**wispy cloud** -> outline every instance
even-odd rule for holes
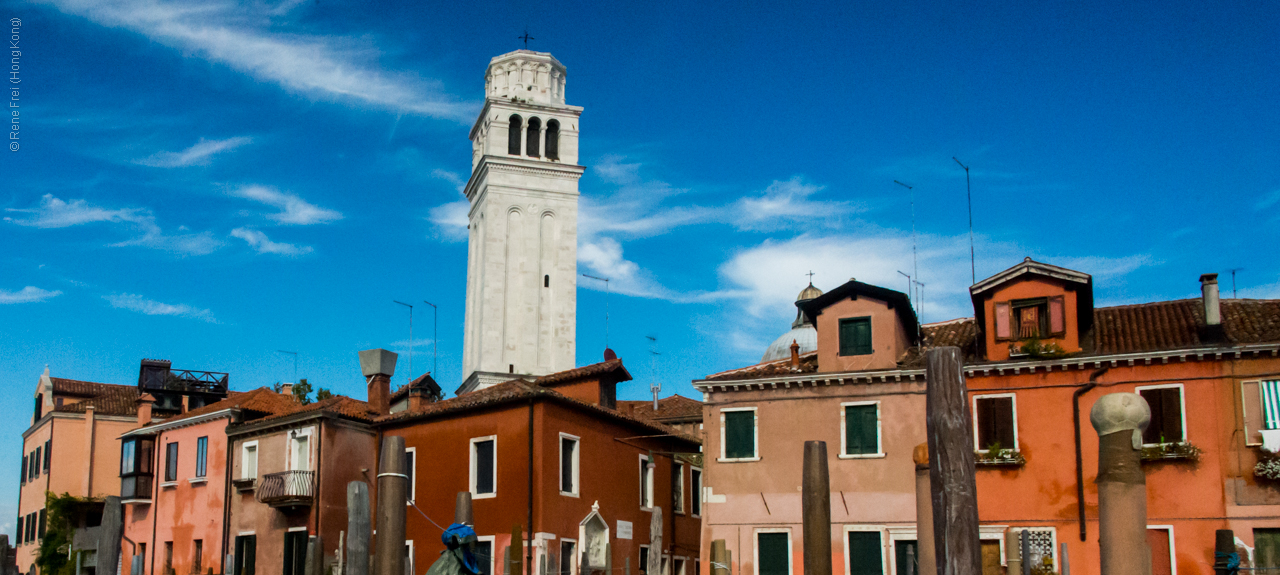
[[[822,191],[824,187],[806,181],[800,176],[795,176],[788,180],[772,182],[760,195],[741,198],[733,207],[731,224],[742,230],[770,230],[800,226],[811,226],[837,222],[841,216],[861,210],[850,202],[812,200],[812,196]]]
[[[311,253],[314,249],[309,246],[298,246],[293,244],[270,241],[266,234],[260,231],[246,228],[237,228],[230,232],[231,236],[244,240],[248,245],[259,253],[273,254],[289,256],[297,256]]]
[[[470,205],[468,200],[463,199],[434,207],[430,211],[428,220],[435,224],[435,236],[443,241],[456,242],[465,241],[468,236],[469,215]]]
[[[167,304],[148,299],[143,296],[135,294],[116,294],[102,296],[112,307],[136,312],[148,315],[172,316],[198,320],[216,324],[219,323],[210,310],[197,308],[184,304]]]
[[[379,55],[369,42],[348,37],[277,32],[281,16],[298,4],[285,2],[278,6],[249,5],[248,10],[241,4],[211,1],[199,2],[168,2],[160,0],[128,0],[106,3],[95,0],[44,0],[66,13],[80,16],[107,27],[117,27],[138,33],[157,43],[179,50],[185,54],[221,64],[262,81],[275,84],[288,91],[320,99],[347,102],[399,112],[464,122],[472,121],[477,105],[460,101],[445,90],[440,82],[421,78],[411,74],[384,71],[376,62]]]
[[[307,225],[328,223],[342,219],[343,215],[337,211],[319,207],[304,200],[294,194],[280,191],[273,187],[258,185],[248,185],[234,191],[233,195],[262,203],[280,209],[279,213],[266,215],[266,217],[280,224],[293,225]]]
[[[463,192],[466,186],[467,180],[456,173],[446,170],[437,168],[431,171],[432,177],[446,181],[453,185],[459,192]]]
[[[32,286],[27,286],[17,292],[4,290],[0,290],[0,304],[14,304],[42,302],[62,294],[62,292],[57,290],[53,291],[46,290]]]
[[[1262,196],[1255,205],[1255,211],[1258,211],[1270,208],[1280,202],[1280,188]]]
[[[169,168],[208,164],[213,156],[221,152],[228,151],[252,142],[252,138],[246,137],[235,137],[221,140],[207,140],[203,139],[187,149],[177,152],[158,152],[146,158],[140,159],[135,163],[153,167]]]
[[[127,247],[132,246],[145,247],[180,255],[207,255],[226,245],[222,241],[214,237],[211,232],[204,232],[169,234],[163,233],[160,228],[152,222],[144,226],[144,232],[141,236],[120,242],[110,244],[111,247]]]
[[[19,225],[47,229],[63,228],[94,223],[108,223],[126,226],[138,235],[130,239],[109,244],[113,247],[141,246],[181,255],[204,255],[219,249],[223,244],[208,232],[190,232],[181,227],[179,234],[166,234],[160,227],[151,211],[143,208],[110,209],[89,204],[85,199],[65,201],[47,193],[36,208],[6,208],[7,212],[27,215],[16,218],[4,217],[5,221]]]

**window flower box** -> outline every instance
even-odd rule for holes
[[[1025,457],[1018,451],[1011,449],[990,449],[984,452],[980,451],[975,452],[975,466],[1002,467],[1020,467],[1026,464]]]
[[[1173,460],[1184,460],[1197,461],[1203,450],[1189,443],[1185,442],[1164,443],[1142,447],[1141,460],[1145,462]]]
[[[1280,456],[1268,455],[1259,461],[1254,468],[1254,475],[1256,478],[1276,481],[1280,481]]]

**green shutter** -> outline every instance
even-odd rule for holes
[[[725,457],[730,459],[755,457],[755,411],[734,411],[732,412],[722,412],[725,419]]]
[[[874,454],[879,452],[878,440],[877,409],[876,405],[845,406],[845,455]]]
[[[787,533],[758,533],[757,537],[758,575],[789,575],[789,567],[790,557]]]
[[[883,564],[881,552],[881,536],[879,532],[870,532],[850,531],[848,535],[849,563],[849,575],[883,575]]]
[[[867,317],[840,319],[840,356],[872,354],[871,318]]]

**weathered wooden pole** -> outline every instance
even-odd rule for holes
[[[348,484],[347,495],[348,527],[346,533],[346,575],[369,575],[369,538],[371,534],[370,509],[370,501],[368,485],[361,481],[353,481]]]
[[[377,536],[375,540],[375,575],[404,575],[404,563],[406,531],[405,525],[408,485],[404,438],[397,436],[384,436],[378,474],[378,513]]]
[[[916,505],[917,525],[917,568],[916,575],[936,575],[937,571],[936,567],[934,547],[932,500],[930,486],[930,473],[928,443],[916,445],[913,454],[915,466]]]
[[[472,506],[472,495],[470,491],[457,492],[455,507],[455,523],[474,526]]]
[[[1232,555],[1236,553],[1233,530],[1228,529],[1216,530],[1215,537],[1215,561],[1214,563],[1215,575],[1232,575],[1233,570],[1230,564]],[[1239,557],[1235,556],[1235,561],[1237,568],[1239,564]]]
[[[96,572],[107,574],[116,573],[119,564],[123,529],[123,522],[122,505],[118,496],[107,496],[105,500],[96,557]]]
[[[726,543],[723,539],[712,540],[711,547],[711,567],[710,571],[712,575],[729,575],[729,570],[728,566],[729,562],[727,552]]]
[[[520,575],[523,571],[524,550],[523,531],[523,527],[519,524],[515,524],[512,529],[508,560],[510,572],[515,575]]]
[[[1100,575],[1151,575],[1150,550],[1147,541],[1147,496],[1144,472],[1141,467],[1142,434],[1150,420],[1150,408],[1140,395],[1133,393],[1111,393],[1100,398],[1091,408],[1090,419],[1099,437],[1099,456],[1096,482],[1099,496]]]
[[[651,511],[650,540],[650,545],[647,564],[643,567],[648,575],[662,575],[662,563],[661,554],[662,546],[663,520],[661,508],[655,505]]]
[[[936,575],[981,575],[981,563],[976,494],[974,451],[966,386],[962,370],[962,354],[958,347],[931,348],[926,355],[927,405],[927,427],[933,514]]]
[[[809,575],[831,575],[831,529],[829,477],[826,445],[824,441],[805,441],[804,446],[802,474],[802,523],[804,574]]]

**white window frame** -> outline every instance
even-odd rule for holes
[[[896,543],[900,541],[915,541],[919,549],[919,539],[916,527],[900,527],[888,526],[886,529],[887,536],[886,549],[886,556],[885,560],[889,567],[889,571],[884,571],[888,575],[906,575],[897,572],[896,553]],[[847,533],[845,536],[845,544],[847,547]]]
[[[579,465],[582,446],[581,438],[564,432],[560,432],[558,449],[559,453],[557,477],[560,480],[558,488],[561,495],[575,498],[580,496],[580,469]],[[573,451],[571,469],[573,491],[567,492],[562,490],[563,484],[563,477],[561,476],[565,454],[563,450],[565,438],[575,441],[575,448]]]
[[[255,440],[245,442],[241,444],[240,479],[257,479],[259,469],[260,457],[259,440]],[[252,476],[248,476],[245,464],[249,447],[253,447],[254,472]]]
[[[979,537],[980,541],[997,541],[999,545],[999,553],[1001,562],[1001,566],[1007,566],[1006,538],[1005,534],[1009,527],[1006,525],[983,525],[979,524]]]
[[[971,411],[973,423],[973,442],[974,448],[977,453],[988,453],[990,450],[982,449],[979,443],[979,430],[978,415],[976,404],[979,399],[996,398],[1003,398],[1007,397],[1012,399],[1012,420],[1014,441],[1013,450],[1020,452],[1020,444],[1018,418],[1017,397],[1015,393],[998,393],[994,394],[980,394],[971,396]]]
[[[673,497],[673,513],[679,515],[686,515],[684,479],[684,475],[685,463],[673,461],[673,465],[676,477],[676,481],[673,485],[673,491],[678,487],[678,497]]]
[[[413,505],[416,500],[416,482],[418,475],[416,471],[418,460],[416,453],[416,447],[406,447],[405,449],[406,453],[413,453],[413,469],[410,470],[412,478],[408,487],[409,487],[406,505]]]
[[[671,559],[671,575],[685,575],[689,561],[689,557],[683,556],[676,556]],[[676,568],[676,563],[677,561],[681,562],[679,571]]]
[[[875,400],[873,401],[857,401],[840,403],[840,449],[838,459],[863,459],[882,458],[886,457],[883,446],[881,401]],[[877,452],[872,454],[847,454],[847,426],[846,407],[861,406],[874,405],[876,409]]]
[[[637,559],[639,564],[637,569],[637,573],[642,570],[648,572],[647,558],[648,559],[647,555],[651,551],[651,546],[648,544],[640,544],[637,548]],[[640,561],[640,550],[644,550],[646,557],[645,556],[646,561]]]
[[[500,575],[495,573],[494,569],[496,565],[496,536],[490,535],[485,536],[477,536],[477,542],[488,542],[490,547],[489,558],[488,557],[489,564],[489,568],[488,572],[492,575]]]
[[[469,450],[470,457],[469,476],[469,484],[473,499],[495,498],[497,494],[497,435],[486,436],[471,438]],[[493,473],[492,484],[493,490],[491,493],[481,494],[477,492],[477,472],[478,474],[476,444],[485,441],[493,441]]]
[[[786,533],[788,545],[787,552],[787,557],[788,575],[794,575],[794,543],[791,528],[784,527],[782,528],[754,528],[752,538],[752,545],[753,565],[757,574],[759,573],[759,535],[762,533]]]
[[[642,453],[638,455],[639,462],[645,464],[640,469],[639,481],[645,487],[640,507],[642,510],[651,511],[655,502],[655,498],[654,479],[656,475],[656,458],[652,459],[647,455]]]
[[[562,538],[557,548],[557,559],[562,559],[563,555],[563,543],[569,543],[573,544],[574,548],[573,554],[570,558],[570,574],[578,573],[578,558],[579,550],[576,538],[572,539]],[[558,563],[555,567],[557,575],[559,573],[560,565]]]
[[[705,502],[703,500],[703,491],[705,487],[705,476],[701,467],[690,465],[690,476],[691,504],[690,513],[691,517],[700,518],[701,514],[702,506]],[[702,478],[702,481],[700,481],[697,490],[693,490],[692,472],[696,470]],[[695,512],[692,498],[697,498],[696,512]]]
[[[1185,386],[1181,383],[1176,383],[1172,384],[1164,384],[1141,386],[1134,387],[1134,393],[1139,394],[1143,390],[1166,389],[1175,388],[1179,390],[1181,423],[1183,436],[1180,440],[1167,442],[1165,444],[1155,443],[1148,444],[1144,442],[1144,447],[1181,443],[1189,441],[1189,435],[1187,425],[1187,416]]]
[[[851,575],[851,570],[849,542],[849,532],[871,532],[878,533],[880,539],[881,569],[881,573],[890,573],[887,557],[890,554],[886,552],[886,544],[889,539],[886,535],[886,527],[882,525],[846,524],[842,530],[842,542],[844,561],[844,575]]]
[[[730,463],[733,462],[752,462],[760,460],[759,443],[759,422],[758,407],[721,408],[719,411],[720,429],[720,446],[718,462]],[[742,412],[747,411],[753,412],[753,450],[754,456],[745,458],[730,458],[726,457],[726,420],[725,413],[730,412]]]
[[[406,540],[405,543],[408,548],[407,561],[407,570],[410,575],[416,575],[414,568],[415,549],[413,540]]]
[[[286,433],[285,470],[291,470],[314,471],[312,464],[313,455],[315,447],[313,439],[314,426],[288,430]],[[304,469],[295,466],[294,456],[294,442],[301,437],[307,437],[307,467]]]
[[[1177,575],[1178,571],[1177,567],[1175,542],[1174,533],[1174,526],[1171,524],[1162,524],[1160,525],[1147,525],[1147,530],[1165,530],[1168,534],[1170,560],[1171,564],[1171,575]]]

